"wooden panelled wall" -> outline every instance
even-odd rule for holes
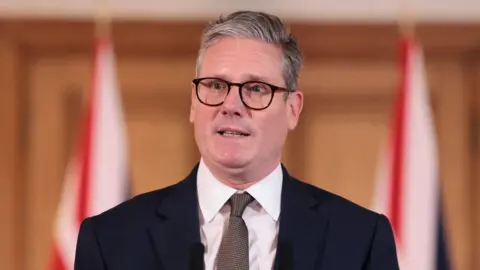
[[[52,224],[64,174],[80,116],[82,95],[89,86],[93,32],[93,25],[89,22],[45,21],[5,21],[0,21],[0,209],[0,269],[23,270],[44,269],[51,240]],[[396,59],[397,25],[319,24],[308,22],[292,22],[291,29],[298,37],[306,58],[305,68],[301,74],[301,88],[306,94],[306,103],[300,126],[289,139],[284,161],[293,173],[306,181],[337,193],[365,206],[369,206],[378,154],[386,135],[397,80]],[[189,83],[194,74],[194,62],[203,22],[118,22],[113,25],[113,34],[117,50],[118,70],[129,136],[132,179],[135,194],[177,182],[187,173],[198,157],[188,119]],[[440,150],[440,171],[446,211],[448,234],[456,270],[480,269],[480,163],[478,130],[480,113],[480,25],[458,25],[430,24],[418,26],[417,35],[426,49],[427,69]]]

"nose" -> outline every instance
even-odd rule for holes
[[[221,113],[225,115],[235,115],[240,116],[244,114],[246,109],[241,99],[239,90],[238,86],[232,86],[232,87],[224,101],[221,108]]]

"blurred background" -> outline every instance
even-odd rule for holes
[[[132,190],[136,194],[164,187],[182,180],[199,158],[188,119],[190,99],[190,82],[194,75],[195,59],[202,29],[207,21],[221,14],[241,9],[263,10],[283,16],[298,39],[306,59],[305,67],[300,76],[300,87],[305,93],[305,106],[299,127],[288,140],[283,161],[292,174],[308,182],[345,197],[365,207],[370,207],[374,192],[375,180],[380,155],[388,137],[394,100],[399,78],[398,61],[398,39],[403,11],[409,10],[415,23],[415,34],[425,51],[425,64],[439,154],[439,179],[441,184],[449,252],[455,270],[480,270],[480,161],[479,156],[480,92],[480,0],[430,0],[403,2],[395,0],[369,1],[342,0],[336,1],[287,0],[235,1],[203,0],[162,1],[148,0],[115,0],[102,5],[95,1],[51,0],[0,0],[0,270],[28,270],[47,269],[53,238],[54,223],[68,164],[73,154],[83,113],[82,104],[91,83],[95,23],[94,16],[100,10],[106,10],[113,18],[111,29],[116,55],[118,79],[127,130],[129,166]]]

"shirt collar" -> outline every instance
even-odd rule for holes
[[[200,209],[206,222],[210,222],[220,210],[227,201],[237,190],[226,185],[216,179],[201,158],[199,165],[197,175],[197,187]],[[260,181],[249,187],[246,191],[255,198],[255,199],[270,216],[276,221],[278,220],[280,213],[280,209],[282,182],[282,175],[281,165],[279,164],[270,174]]]

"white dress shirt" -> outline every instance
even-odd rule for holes
[[[245,209],[243,216],[249,232],[249,258],[251,270],[262,270],[273,269],[273,265],[277,247],[277,239],[279,224],[280,207],[282,183],[282,172],[280,163],[275,170],[264,179],[253,185],[246,190],[255,200]],[[233,194],[239,191],[227,186],[216,179],[204,163],[202,159],[199,165],[197,177],[197,185],[200,211],[199,215],[200,219],[201,239],[202,243],[205,247],[205,253],[204,257],[206,270],[216,270],[215,263],[216,257],[222,237],[224,226],[227,226],[230,208],[226,203]]]

